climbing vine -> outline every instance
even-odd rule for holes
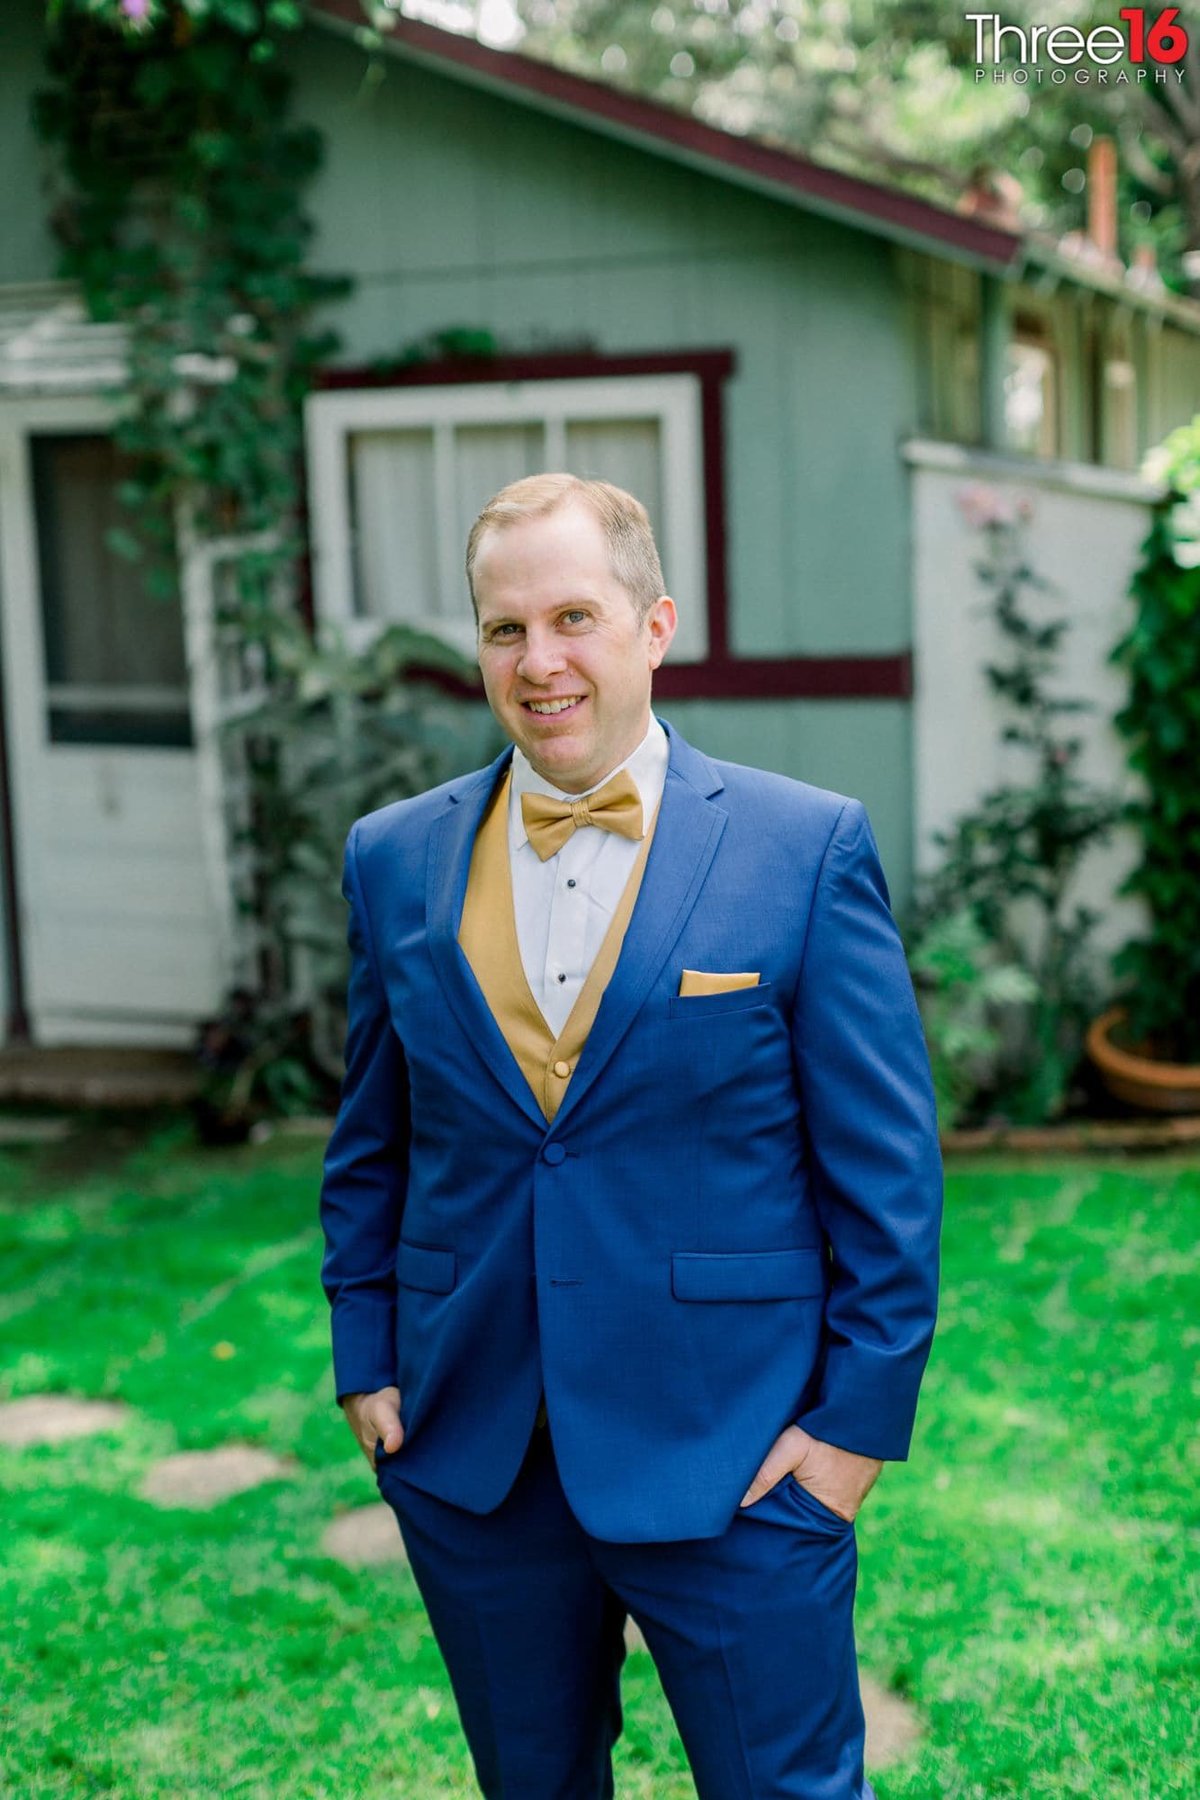
[[[114,536],[113,549],[142,563],[150,592],[169,597],[176,590],[175,527],[183,501],[200,536],[271,532],[277,548],[246,561],[236,590],[247,628],[266,634],[272,572],[297,552],[300,404],[314,365],[336,346],[333,334],[311,329],[313,309],[348,292],[347,280],[307,272],[303,261],[311,230],[302,199],[321,162],[320,134],[289,119],[290,81],[277,56],[279,41],[302,22],[299,7],[284,0],[57,0],[47,18],[48,85],[36,98],[35,122],[49,150],[50,222],[61,246],[60,273],[79,283],[93,319],[123,323],[128,329],[129,369],[117,443],[132,455],[132,474],[122,487],[130,524]]]

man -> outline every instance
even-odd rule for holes
[[[595,1800],[611,1794],[625,1616],[634,1616],[654,1656],[703,1800],[861,1800],[867,1795],[852,1627],[856,1555],[852,1520],[885,1459],[905,1457],[934,1319],[940,1179],[934,1108],[919,1018],[870,829],[857,801],[703,755],[650,713],[651,684],[677,623],[643,507],[609,484],[550,474],[518,481],[491,500],[471,531],[467,560],[486,697],[514,746],[488,768],[357,821],[346,844],[351,962],[346,1077],[321,1195],[338,1398],[396,1516],[452,1682],[483,1794],[495,1800]]]

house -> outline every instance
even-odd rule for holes
[[[308,24],[287,47],[299,114],[325,133],[327,165],[311,193],[315,267],[353,274],[357,289],[335,318],[346,349],[307,411],[307,454],[316,614],[358,634],[407,618],[469,642],[470,614],[459,562],[467,524],[487,495],[521,472],[561,465],[619,480],[648,501],[684,626],[658,687],[660,710],[710,753],[764,764],[865,799],[899,911],[933,832],[993,771],[971,535],[954,502],[963,484],[981,481],[1034,496],[1036,552],[1076,609],[1078,672],[1107,705],[1105,658],[1152,494],[1134,474],[1143,449],[1200,408],[1200,308],[1094,259],[826,168],[625,94],[413,21],[397,20],[382,52],[383,80],[365,85],[359,0],[310,0]],[[0,798],[0,1013],[9,1042],[182,1045],[219,999],[231,968],[230,908],[202,610],[152,613],[101,549],[118,469],[109,438],[123,358],[121,331],[89,323],[55,272],[27,103],[41,76],[41,6],[18,0],[7,8],[0,118],[11,220],[0,240],[0,580],[3,590]],[[492,363],[395,363],[402,346],[455,325],[489,330],[503,349]],[[1095,723],[1094,766],[1118,766],[1104,716]],[[191,592],[202,592],[214,565],[202,546],[192,555]]]

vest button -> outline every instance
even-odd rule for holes
[[[558,1060],[553,1065],[553,1074],[560,1079],[565,1079],[571,1074],[571,1067],[569,1063],[562,1060]]]
[[[565,1160],[567,1154],[562,1144],[557,1142],[551,1142],[545,1146],[542,1153],[543,1159],[547,1164],[553,1167],[560,1166]]]

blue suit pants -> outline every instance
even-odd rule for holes
[[[826,1509],[790,1476],[735,1518],[718,1538],[622,1545],[585,1534],[568,1505],[558,1476],[550,1429],[535,1429],[516,1482],[498,1508],[481,1516],[443,1502],[403,1480],[404,1448],[378,1463],[379,1490],[395,1511],[412,1569],[449,1674],[485,1800],[612,1800],[611,1751],[623,1725],[619,1687],[626,1615],[637,1621],[656,1665],[702,1800],[874,1800],[863,1773],[863,1730],[852,1622],[857,1563],[854,1529]]]

